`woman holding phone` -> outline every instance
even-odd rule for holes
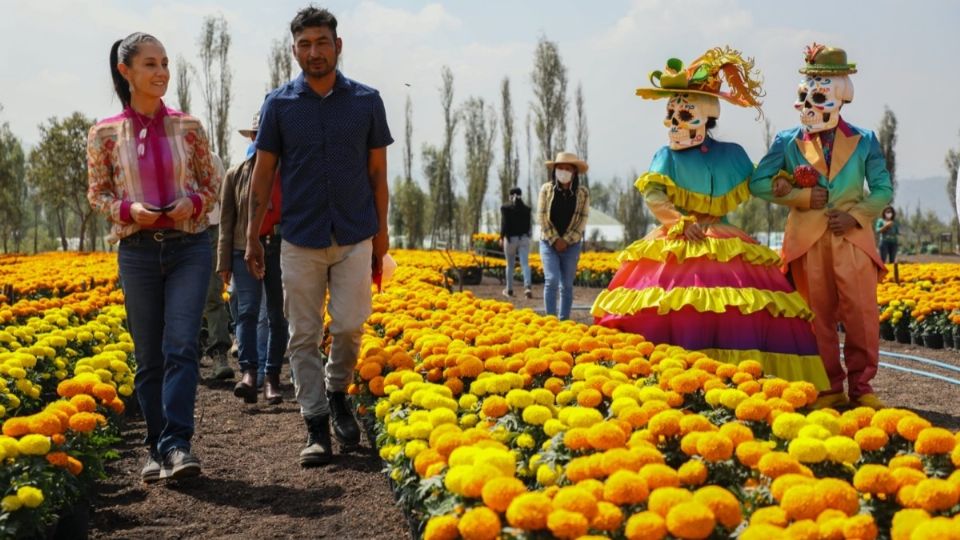
[[[148,453],[140,478],[145,482],[199,475],[200,463],[190,450],[194,426],[194,409],[199,370],[199,335],[203,308],[212,265],[207,229],[207,211],[216,201],[220,179],[211,157],[207,137],[199,121],[162,103],[170,76],[165,48],[154,36],[138,32],[114,43],[110,55],[111,78],[123,108],[122,113],[98,122],[88,136],[88,198],[93,208],[105,215],[112,225],[108,240],[119,243],[118,256],[121,282],[124,292],[128,327],[134,343],[137,368],[135,379],[136,394],[146,421],[146,442]]]

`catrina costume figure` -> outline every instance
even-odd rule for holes
[[[669,144],[657,151],[649,168],[635,183],[660,226],[619,253],[620,268],[609,285],[595,300],[592,310],[597,324],[639,334],[652,342],[674,344],[721,361],[735,363],[749,358],[761,362],[765,372],[789,380],[807,380],[820,389],[827,388],[827,379],[810,323],[813,313],[780,271],[781,257],[726,221],[724,217],[750,198],[749,183],[755,167],[741,146],[712,139],[710,132],[720,116],[719,99],[741,107],[760,108],[761,86],[752,60],[744,59],[737,50],[714,48],[685,67],[679,59],[670,59],[665,70],[651,73],[652,88],[639,88],[636,93],[644,99],[665,99]],[[720,90],[724,81],[730,90]]]

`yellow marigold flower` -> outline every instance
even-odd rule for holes
[[[590,524],[590,528],[608,532],[618,530],[623,520],[623,513],[617,505],[606,501],[601,501],[597,503],[597,512]]]
[[[670,509],[683,502],[691,501],[694,495],[689,491],[685,489],[673,487],[663,487],[651,491],[648,502],[648,509],[656,513],[665,518]]]
[[[24,506],[28,508],[37,508],[44,500],[44,496],[41,490],[32,486],[23,486],[18,489],[16,495],[22,504]]]
[[[797,434],[797,438],[810,438],[824,440],[833,434],[827,429],[820,425],[814,424],[808,424],[800,429]]]
[[[890,459],[887,465],[891,470],[902,468],[908,468],[915,469],[919,471],[923,471],[924,467],[920,458],[915,455],[899,455]]]
[[[949,519],[945,517],[935,517],[918,525],[914,530],[910,538],[912,540],[957,540],[960,536],[956,519]]]
[[[489,508],[481,506],[469,509],[461,518],[458,525],[458,529],[460,533],[465,540],[493,540],[499,537],[501,529],[501,523],[498,514]]]
[[[482,501],[489,507],[498,512],[505,512],[514,499],[527,491],[525,485],[518,479],[511,477],[498,477],[490,480],[485,484],[482,490]]]
[[[738,405],[750,397],[747,393],[737,389],[725,389],[720,393],[719,403],[730,410],[736,410]]]
[[[17,444],[18,450],[20,454],[31,455],[45,455],[50,451],[51,445],[50,438],[44,435],[36,434],[29,434],[22,437]]]
[[[815,490],[828,509],[832,509],[842,512],[848,516],[856,514],[859,510],[859,495],[852,485],[845,481],[834,478],[825,478],[816,481],[814,485]]]
[[[755,524],[751,523],[739,536],[739,540],[768,540],[776,538],[784,538],[786,533],[782,527],[767,523]]]
[[[779,438],[785,440],[791,440],[796,438],[801,428],[808,424],[805,417],[798,413],[782,413],[773,421],[772,428],[773,433]]]
[[[703,484],[706,480],[708,475],[708,471],[705,465],[700,460],[691,460],[682,464],[677,471],[681,484],[688,486],[698,486]]]
[[[890,494],[895,492],[897,488],[897,482],[890,472],[888,468],[882,465],[870,464],[866,464],[859,468],[855,474],[853,481],[854,488],[863,493],[880,494]]]
[[[931,516],[925,510],[919,509],[904,509],[897,512],[893,517],[891,529],[891,536],[892,540],[910,540],[913,531],[921,524],[930,520]]]
[[[619,448],[627,445],[627,437],[619,427],[609,422],[601,422],[591,426],[587,431],[587,440],[594,449],[601,450],[608,450],[612,448]]]
[[[776,478],[784,474],[793,473],[803,473],[803,466],[794,458],[788,454],[783,452],[774,452],[772,451],[762,456],[758,462],[757,467],[762,474],[770,478]]]
[[[931,478],[922,481],[916,484],[912,499],[913,505],[921,508],[929,512],[936,512],[946,510],[957,504],[958,500],[958,487],[946,480],[941,479]]]
[[[852,464],[858,462],[861,456],[861,448],[854,439],[843,436],[834,436],[823,441],[827,454],[827,459],[834,462],[841,463],[848,463]]]
[[[458,420],[456,413],[448,408],[440,407],[430,411],[428,416],[430,425],[435,428],[440,425],[447,424],[456,424]]]
[[[630,516],[626,523],[625,532],[627,540],[660,540],[664,538],[667,533],[666,523],[663,517],[656,513],[649,511],[643,511]]]
[[[738,499],[731,492],[719,486],[707,486],[697,490],[694,494],[694,501],[701,503],[710,509],[714,515],[715,519],[725,528],[729,530],[735,529],[741,522],[743,518],[740,504]]]
[[[814,484],[803,484],[793,486],[786,490],[783,495],[780,505],[786,513],[791,520],[816,519],[819,515],[826,507],[825,501],[820,498]]]
[[[679,477],[676,470],[665,464],[661,463],[651,463],[642,467],[639,472],[639,477],[651,491],[663,487],[679,487]]]
[[[948,430],[936,427],[929,427],[921,430],[915,441],[914,448],[917,453],[925,455],[946,454],[951,453],[957,445],[957,440]]]
[[[18,440],[16,439],[5,435],[0,437],[0,456],[7,458],[16,458],[19,454]],[[11,419],[7,419],[7,424]],[[6,427],[6,422],[3,426]]]
[[[791,441],[788,447],[788,454],[802,463],[818,463],[824,461],[827,457],[827,450],[822,440],[813,438],[799,437]]]
[[[4,512],[8,513],[21,509],[22,503],[17,495],[9,495],[4,497],[0,501],[0,508]]]
[[[765,524],[774,525],[780,527],[784,527],[788,524],[789,519],[785,511],[779,506],[771,506],[769,507],[763,507],[755,510],[751,516],[750,521],[751,526],[756,525]]]
[[[577,512],[561,509],[556,509],[549,514],[547,521],[547,525],[554,537],[564,539],[569,539],[578,538],[586,534],[589,527],[589,522],[585,516]]]
[[[545,495],[541,493],[523,493],[513,499],[506,512],[506,518],[511,526],[525,530],[540,530],[547,527],[547,518],[552,509],[551,500]]]
[[[684,415],[680,420],[680,426],[681,434],[684,435],[694,432],[716,431],[716,427],[706,418],[702,416],[694,414]]]
[[[525,422],[534,425],[544,425],[549,420],[553,418],[551,410],[545,406],[541,405],[530,405],[523,409],[522,417]]]
[[[881,428],[873,426],[868,426],[857,431],[854,438],[863,451],[875,451],[884,447],[889,441],[888,434]]]
[[[589,521],[595,517],[598,510],[597,505],[597,500],[591,492],[582,488],[575,486],[567,486],[559,489],[553,500],[553,507],[555,510],[560,509],[581,514]]]
[[[638,474],[630,471],[622,470],[614,473],[608,477],[604,484],[603,496],[606,501],[617,505],[634,504],[644,502],[647,498],[649,489],[646,482]]]
[[[683,417],[683,413],[677,410],[669,409],[655,414],[650,420],[648,424],[648,428],[653,435],[657,437],[668,437],[675,436],[680,434],[680,422]]]
[[[520,410],[524,409],[533,404],[534,400],[532,395],[529,391],[522,389],[513,389],[507,393],[506,398],[508,405],[512,408]]]
[[[900,420],[907,416],[915,416],[914,412],[901,409],[888,408],[880,410],[875,413],[871,420],[871,426],[880,428],[889,435],[891,435],[897,432],[896,428]]]
[[[441,516],[435,516],[429,519],[425,528],[423,540],[455,540],[461,536],[458,530],[458,518],[453,515],[445,515]]]
[[[695,501],[681,502],[670,509],[666,517],[667,530],[676,537],[687,539],[705,539],[711,534],[716,524],[715,516],[708,506]]]
[[[697,440],[696,445],[698,454],[702,456],[706,461],[711,462],[723,461],[731,458],[733,454],[734,448],[733,442],[724,434],[717,432],[708,432],[702,434]]]
[[[878,530],[873,518],[873,516],[865,514],[859,514],[846,519],[844,524],[843,531],[845,538],[869,540],[874,540],[878,534]]]

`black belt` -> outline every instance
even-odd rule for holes
[[[147,229],[145,230],[141,230],[134,234],[144,240],[150,240],[161,243],[165,241],[180,239],[191,234],[184,231],[173,229],[165,229],[153,230]]]

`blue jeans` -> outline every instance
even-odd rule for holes
[[[250,274],[243,259],[245,251],[235,250],[233,256],[233,270],[235,293],[237,297],[237,318],[236,331],[240,368],[244,371],[252,370],[257,372],[262,362],[265,373],[279,374],[286,347],[288,334],[287,323],[283,314],[283,291],[281,277],[279,250],[279,238],[264,245],[265,276],[261,282]],[[258,324],[261,307],[261,300],[265,293],[269,332],[266,342],[266,356],[261,358],[258,343]]]
[[[550,315],[557,315],[560,320],[569,319],[573,298],[573,285],[576,274],[578,262],[582,246],[581,242],[569,245],[565,251],[559,253],[551,244],[541,239],[540,252],[544,275],[544,294],[545,314]],[[559,295],[559,312],[556,304]]]
[[[136,394],[145,418],[147,430],[145,441],[150,449],[164,455],[176,447],[189,450],[194,428],[194,412],[199,370],[199,336],[203,311],[212,268],[208,232],[199,233],[156,242],[148,232],[136,234],[121,240],[118,252],[120,276],[125,298],[127,325],[134,343],[137,366],[135,377]]]
[[[505,247],[506,267],[506,290],[512,293],[513,289],[514,271],[516,260],[519,256],[524,288],[528,290],[531,286],[531,272],[529,264],[530,236],[506,237]]]

